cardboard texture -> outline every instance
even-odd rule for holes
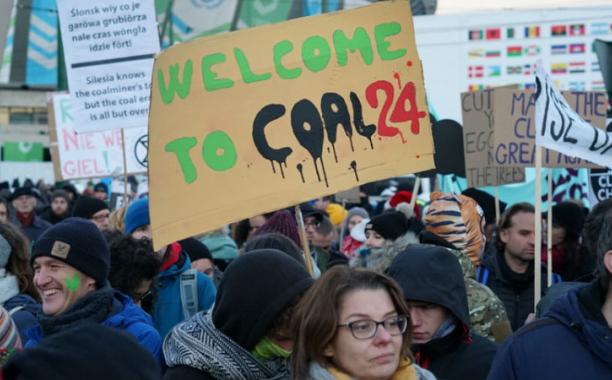
[[[500,88],[494,90],[493,104],[494,112],[494,125],[495,131],[493,156],[495,164],[499,166],[535,167],[535,137],[536,133],[535,104],[535,92]],[[604,92],[562,92],[568,103],[584,120],[599,128],[605,128],[606,100]],[[570,157],[548,149],[543,149],[542,156],[542,166],[552,168],[597,168],[598,166],[582,159],[574,157]]]
[[[149,120],[149,153],[150,213],[155,247],[159,248],[173,241],[217,228],[240,219],[286,207],[373,181],[433,168],[433,146],[420,60],[417,53],[409,1],[391,1],[347,11],[311,17],[204,38],[171,47],[156,58],[153,73],[152,98]]]
[[[495,136],[493,106],[494,89],[476,92],[461,93],[461,101],[463,120],[463,145],[465,157],[465,176],[470,187],[496,186],[523,182],[525,178],[525,168],[511,166],[505,167],[496,165],[494,157],[494,147]]]

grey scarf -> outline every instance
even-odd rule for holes
[[[289,373],[285,359],[263,362],[256,359],[246,350],[233,341],[214,326],[210,315],[200,311],[190,319],[174,327],[164,340],[163,349],[166,362],[169,367],[182,365],[194,368],[204,372],[219,380],[273,380],[290,379]]]

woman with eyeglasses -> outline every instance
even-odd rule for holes
[[[292,362],[293,378],[303,380],[401,380],[436,380],[433,375],[415,364],[409,349],[411,342],[411,329],[407,306],[398,285],[387,276],[369,270],[344,267],[334,267],[329,270],[315,283],[298,304],[294,321],[295,340]]]

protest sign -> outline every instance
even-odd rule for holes
[[[523,182],[525,178],[524,168],[511,166],[505,167],[496,165],[493,155],[494,151],[494,139],[495,135],[493,105],[494,91],[490,89],[485,91],[462,93],[461,98],[463,117],[463,142],[465,158],[465,168],[468,187],[496,186]]]
[[[57,4],[69,86],[73,100],[77,130],[82,133],[87,132],[146,126],[150,99],[151,73],[154,55],[159,51],[159,40],[153,0],[98,0],[94,3],[80,0],[59,0]]]
[[[65,180],[69,179],[103,177],[124,174],[121,131],[117,130],[102,132],[82,133],[76,134],[75,129],[75,117],[72,106],[72,101],[69,94],[57,93],[52,95],[50,110],[50,128],[51,151],[55,169],[56,178]],[[142,152],[140,141],[147,139],[147,132],[146,128],[134,128],[126,131],[127,163],[127,173],[142,173],[147,171],[146,162],[146,152]],[[136,156],[137,151],[140,156]]]
[[[201,39],[171,47],[156,58],[153,77],[152,103],[149,118],[149,168],[151,220],[155,246],[160,247],[175,240],[210,230],[240,219],[285,207],[377,180],[433,168],[433,146],[420,62],[415,46],[410,4],[404,1],[390,1],[348,11],[300,19]]]
[[[612,169],[591,169],[589,175],[589,200],[592,206],[593,206],[601,201],[612,198]]]
[[[493,157],[497,166],[510,166],[535,167],[536,118],[535,120],[536,96],[534,92],[502,88],[494,90],[493,100],[495,131]],[[605,94],[601,92],[564,92],[563,95],[572,109],[598,127],[603,128],[605,124],[606,102]],[[551,168],[560,167],[570,168],[587,167],[598,167],[581,158],[563,154],[543,148],[542,166]]]
[[[539,65],[536,74],[536,91],[535,120],[536,144],[540,145],[564,154],[580,158],[608,168],[612,168],[612,133],[605,130],[605,94],[601,93],[602,113],[604,121],[598,128],[592,125],[578,114],[574,111],[574,107],[568,103],[557,89],[552,84],[550,77]],[[598,103],[594,102],[592,107],[588,107],[586,103],[584,109],[588,108],[595,108]]]

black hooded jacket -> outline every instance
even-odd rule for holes
[[[497,349],[496,345],[487,339],[476,334],[470,333],[470,320],[463,274],[458,260],[443,247],[416,245],[410,247],[396,257],[387,273],[398,282],[407,300],[431,303],[444,307],[456,319],[456,327],[450,334],[423,344],[414,345],[412,348],[418,364],[434,373],[438,380],[485,380]]]

